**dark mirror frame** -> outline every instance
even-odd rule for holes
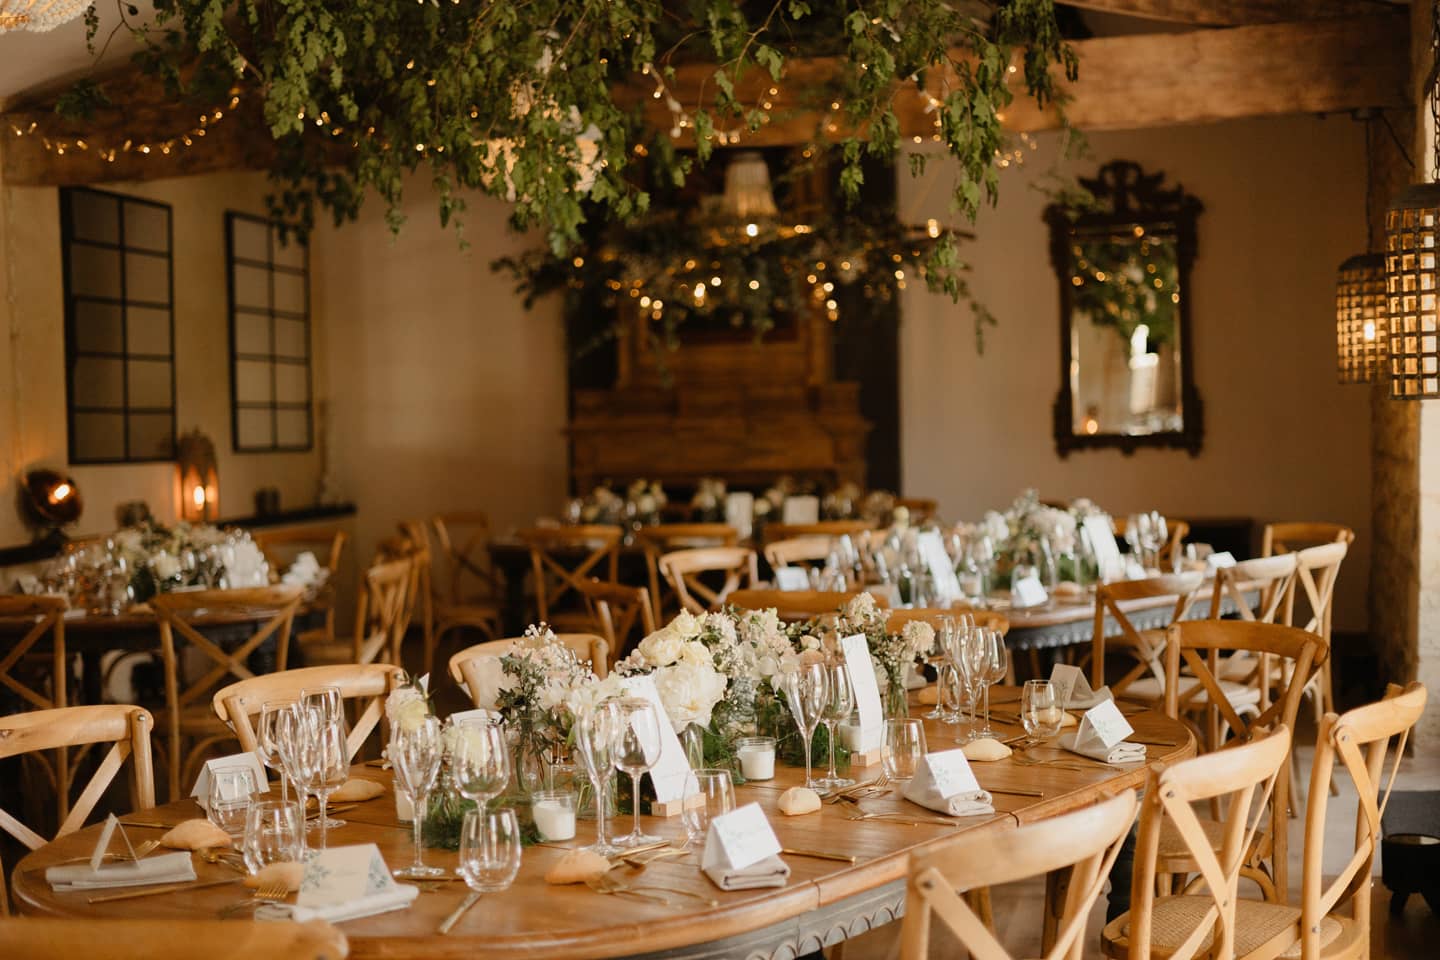
[[[1182,448],[1195,457],[1201,449],[1203,436],[1203,410],[1194,380],[1190,270],[1197,251],[1196,220],[1204,206],[1179,186],[1163,187],[1164,173],[1146,174],[1137,163],[1117,159],[1101,167],[1095,179],[1079,178],[1080,184],[1092,194],[1097,204],[1084,212],[1063,204],[1051,204],[1043,213],[1050,230],[1050,251],[1059,286],[1061,351],[1060,356],[1061,386],[1054,405],[1054,435],[1057,454],[1064,459],[1072,450],[1115,447],[1128,455],[1139,447]],[[1073,229],[1155,224],[1156,231],[1174,236],[1177,248],[1179,298],[1182,430],[1142,435],[1114,434],[1077,435],[1074,427],[1071,379],[1072,349],[1072,288],[1069,279]]]

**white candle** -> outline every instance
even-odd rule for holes
[[[533,804],[532,813],[537,830],[545,840],[556,841],[572,839],[576,832],[576,821],[574,809],[557,800],[545,800]]]
[[[774,777],[774,746],[746,745],[741,747],[738,752],[742,774],[746,780],[768,780]]]
[[[848,750],[852,752],[858,752],[860,748],[861,736],[861,726],[857,723],[843,723],[838,725],[837,732],[839,743]]]
[[[397,819],[402,823],[409,823],[413,821],[414,817],[414,808],[413,803],[409,796],[396,787],[395,792],[395,799],[397,815]]]

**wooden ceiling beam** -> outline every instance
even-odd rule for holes
[[[1065,5],[1082,9],[1152,20],[1200,26],[1229,26],[1292,22],[1316,19],[1376,15],[1403,9],[1404,4],[1395,5],[1384,0],[1061,0]]]

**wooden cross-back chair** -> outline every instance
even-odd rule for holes
[[[282,671],[236,682],[216,691],[210,703],[215,714],[229,725],[245,751],[256,750],[257,738],[252,719],[260,713],[266,701],[297,699],[303,689],[330,686],[338,688],[343,700],[362,700],[363,704],[347,735],[348,758],[353,759],[383,716],[385,699],[403,676],[403,670],[395,664],[367,664],[329,665]]]
[[[659,569],[680,601],[683,610],[698,614],[724,606],[727,596],[745,584],[753,585],[758,580],[758,566],[756,553],[748,548],[730,546],[687,549],[674,551],[661,556],[658,561]],[[724,574],[724,584],[717,590],[708,586],[701,580],[701,574]]]
[[[283,670],[287,665],[291,626],[303,592],[300,586],[280,586],[158,594],[150,600],[158,620],[166,690],[165,721],[168,737],[166,756],[170,799],[179,799],[183,775],[191,762],[213,743],[229,738],[229,730],[216,723],[205,703],[223,679],[247,679],[255,675],[245,660],[269,640],[274,640],[276,669]],[[197,630],[189,619],[201,613],[217,621],[259,625],[257,629],[233,650],[229,652]],[[191,650],[207,661],[203,674],[194,679],[181,666],[180,651]],[[182,736],[193,735],[198,739],[188,752],[182,752]]]
[[[737,528],[722,522],[689,522],[685,523],[668,523],[645,527],[639,531],[638,538],[645,555],[650,596],[654,609],[654,617],[657,623],[665,621],[667,612],[682,608],[682,601],[675,593],[659,566],[662,556],[673,551],[709,547],[734,547],[738,542]]]
[[[1176,568],[1183,555],[1184,541],[1190,531],[1190,526],[1187,521],[1165,517],[1168,536],[1166,544],[1161,550],[1161,554],[1168,562],[1172,570]],[[1111,521],[1116,537],[1122,541],[1128,526],[1128,516],[1114,516]]]
[[[1288,917],[1291,907],[1254,900],[1257,923],[1238,924],[1236,903],[1242,869],[1264,817],[1263,810],[1285,765],[1291,742],[1290,728],[1279,726],[1262,737],[1237,747],[1149,771],[1142,801],[1135,853],[1130,910],[1108,923],[1102,933],[1102,947],[1107,958],[1142,960],[1163,956],[1167,960],[1234,960],[1238,953],[1248,953],[1273,939],[1276,921]],[[1184,895],[1157,896],[1157,866],[1161,837],[1168,819],[1198,868],[1199,876]],[[1219,837],[1208,835],[1195,813],[1194,804],[1216,799],[1224,808]]]
[[[589,577],[580,584],[579,589],[585,598],[588,608],[608,646],[608,667],[613,667],[614,662],[625,655],[631,636],[638,632],[637,642],[657,630],[657,626],[648,588],[606,583]]]
[[[865,591],[855,590],[842,592],[813,590],[793,591],[783,591],[770,589],[737,589],[726,596],[726,604],[745,610],[775,609],[780,620],[788,622],[798,622],[829,614],[835,614],[854,598]],[[888,607],[888,600],[882,595],[877,594],[874,599],[877,607],[882,609]]]
[[[317,560],[328,573],[326,588],[310,603],[310,610],[323,614],[323,627],[297,634],[296,641],[303,645],[314,643],[332,643],[336,640],[335,631],[334,586],[349,537],[345,531],[336,526],[304,527],[255,531],[252,537],[275,572],[283,571],[291,564],[299,553],[311,548]]]
[[[1168,574],[1145,579],[1101,584],[1097,587],[1091,649],[1092,685],[1097,689],[1104,684],[1107,646],[1106,625],[1107,616],[1114,620],[1120,631],[1116,646],[1136,661],[1122,679],[1111,685],[1114,696],[1128,695],[1155,702],[1163,696],[1164,669],[1163,665],[1164,629],[1138,630],[1122,605],[1130,601],[1175,597],[1175,602],[1166,626],[1184,619],[1188,614],[1203,580],[1201,572],[1178,574]]]
[[[488,516],[479,510],[435,514],[429,520],[448,566],[448,590],[446,596],[451,605],[498,604],[502,586],[497,574],[489,563],[485,549],[491,538]]]
[[[876,522],[868,520],[829,520],[810,523],[789,524],[774,522],[766,523],[763,528],[764,539],[766,543],[804,537],[817,537],[834,538],[847,535],[856,538],[876,529]]]
[[[763,548],[764,557],[772,570],[794,565],[823,564],[827,562],[834,547],[834,538],[822,536],[805,536],[769,542]]]
[[[137,810],[155,806],[151,745],[152,715],[141,707],[129,705],[97,705],[50,709],[0,716],[0,759],[55,750],[110,744],[84,789],[60,818],[60,825],[54,836],[48,839],[21,823],[16,817],[0,808],[0,829],[31,850],[80,829],[127,760],[131,760],[131,799]],[[0,869],[0,914],[6,912],[5,881]]]
[[[1340,567],[1348,551],[1348,540],[1337,541],[1299,549],[1294,552],[1297,563],[1296,574],[1282,614],[1282,622],[1301,627],[1322,637],[1328,647],[1331,642],[1334,593]],[[1313,697],[1317,724],[1322,715],[1334,711],[1332,672],[1328,661],[1314,679],[1308,692]],[[1301,623],[1296,613],[1296,597],[1303,592],[1309,613],[1308,619]]]
[[[1328,543],[1342,542],[1348,545],[1355,540],[1354,530],[1345,525],[1327,522],[1306,521],[1268,523],[1263,529],[1261,555],[1265,557],[1295,551],[1300,548]]]
[[[0,955],[15,960],[64,960],[103,953],[107,960],[187,960],[201,953],[209,960],[251,960],[259,956],[271,960],[344,960],[348,955],[348,940],[343,932],[323,920],[314,919],[301,923],[237,923],[232,920],[176,918],[150,919],[86,919],[82,922],[61,917],[26,917],[0,922]]]
[[[1006,831],[964,833],[911,854],[900,950],[901,960],[929,960],[932,917],[941,921],[975,960],[1010,960],[1011,956],[985,921],[966,902],[962,894],[1067,869],[1071,871],[1053,943],[1045,953],[1045,960],[1080,960],[1089,912],[1104,888],[1110,870],[1135,818],[1136,802],[1134,791],[1126,790],[1091,807]]]
[[[357,663],[387,662],[399,664],[405,631],[408,627],[407,598],[414,584],[414,560],[408,556],[399,559],[378,561],[366,571],[358,593],[352,660]]]
[[[423,521],[401,521],[399,527],[411,548],[410,556],[414,565],[414,613],[419,619],[423,643],[423,674],[432,672],[436,647],[446,634],[453,630],[468,628],[477,629],[490,639],[500,633],[500,607],[498,603],[454,604],[437,590],[434,579],[434,557],[427,527]]]
[[[1312,633],[1283,625],[1214,619],[1173,624],[1167,632],[1165,656],[1165,713],[1172,718],[1199,722],[1202,741],[1211,752],[1233,749],[1254,739],[1260,731],[1282,725],[1292,730],[1307,680],[1328,652],[1322,640]],[[1287,763],[1270,798],[1266,825],[1256,832],[1253,847],[1247,851],[1241,874],[1256,883],[1267,901],[1286,902],[1288,898],[1288,825],[1291,776]],[[1278,697],[1262,709],[1238,710],[1229,684],[1221,676],[1223,662],[1238,653],[1281,667],[1290,680],[1281,686]],[[1158,873],[1163,877],[1197,873],[1200,867],[1187,852],[1182,838],[1168,824],[1160,844]],[[1208,836],[1218,838],[1224,830],[1213,809],[1211,819],[1200,821]],[[1264,670],[1256,679],[1257,688],[1269,684]]]
[[[60,709],[68,705],[69,666],[66,652],[64,615],[68,607],[67,599],[57,596],[0,595],[0,620],[19,621],[22,627],[29,621],[28,629],[0,660],[0,684],[35,709]],[[68,750],[59,748],[53,760],[42,753],[33,754],[33,759],[44,772],[60,799],[60,812],[64,815],[67,801],[70,760]],[[26,669],[44,656],[48,667],[27,673]],[[48,657],[43,648],[48,635]],[[47,690],[44,680],[50,681]]]
[[[562,527],[537,527],[519,531],[517,537],[529,547],[538,620],[555,626],[577,621],[576,611],[565,609],[565,600],[573,594],[573,605],[581,606],[580,617],[589,618],[583,611],[583,597],[579,590],[580,583],[597,574],[606,582],[617,582],[619,547],[623,530],[613,525],[591,524]]]
[[[464,685],[476,707],[493,709],[494,705],[481,702],[484,685],[481,675],[482,661],[500,658],[509,653],[514,643],[523,638],[506,638],[473,645],[453,654],[448,663],[448,670],[455,683]],[[571,650],[581,662],[589,662],[596,675],[602,679],[608,675],[609,649],[607,641],[599,635],[580,633],[555,634],[557,641]]]

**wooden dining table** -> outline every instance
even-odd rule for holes
[[[849,803],[825,803],[818,812],[790,819],[778,811],[782,791],[803,781],[803,770],[780,765],[773,780],[737,786],[736,805],[756,802],[764,809],[783,847],[855,858],[853,863],[796,853],[782,855],[792,871],[784,887],[728,892],[716,888],[699,869],[699,851],[692,845],[684,855],[651,863],[637,878],[632,867],[617,867],[612,873],[662,889],[671,905],[596,892],[585,885],[550,886],[543,876],[567,851],[594,840],[594,822],[581,820],[575,841],[526,847],[518,878],[506,892],[483,895],[446,936],[438,934],[439,925],[469,894],[463,881],[420,883],[422,891],[409,909],[341,923],[355,958],[609,958],[613,957],[762,958],[800,956],[894,921],[903,914],[908,853],[967,831],[1005,831],[1085,806],[1123,790],[1141,787],[1148,765],[1192,756],[1196,743],[1185,725],[1153,710],[1122,703],[1138,739],[1147,743],[1147,762],[1111,766],[1072,755],[1049,743],[1018,756],[973,766],[980,784],[992,793],[995,813],[963,818],[940,818],[894,793],[859,802],[862,811],[910,814],[925,822],[855,821]],[[100,828],[94,825],[35,850],[15,865],[13,902],[23,914],[84,918],[212,918],[246,894],[234,869],[195,858],[197,884],[176,891],[114,902],[89,904],[90,892],[54,892],[44,880],[44,868],[92,851]],[[391,789],[342,813],[348,825],[329,832],[331,845],[376,843],[391,867],[408,865],[412,852],[410,827],[398,823]],[[126,821],[164,825],[203,815],[191,799],[131,814]],[[1001,736],[1016,735],[1017,689],[996,687],[992,700]],[[680,843],[686,834],[680,819],[641,818],[645,831]],[[929,750],[954,748],[955,729],[926,719]],[[458,861],[454,852],[427,848],[426,862],[453,871]],[[357,765],[353,775],[390,783],[388,771]],[[159,834],[161,827],[127,827],[135,843]],[[849,772],[861,781],[880,775],[874,767]],[[237,882],[203,887],[213,880]],[[628,830],[628,815],[616,827]]]

